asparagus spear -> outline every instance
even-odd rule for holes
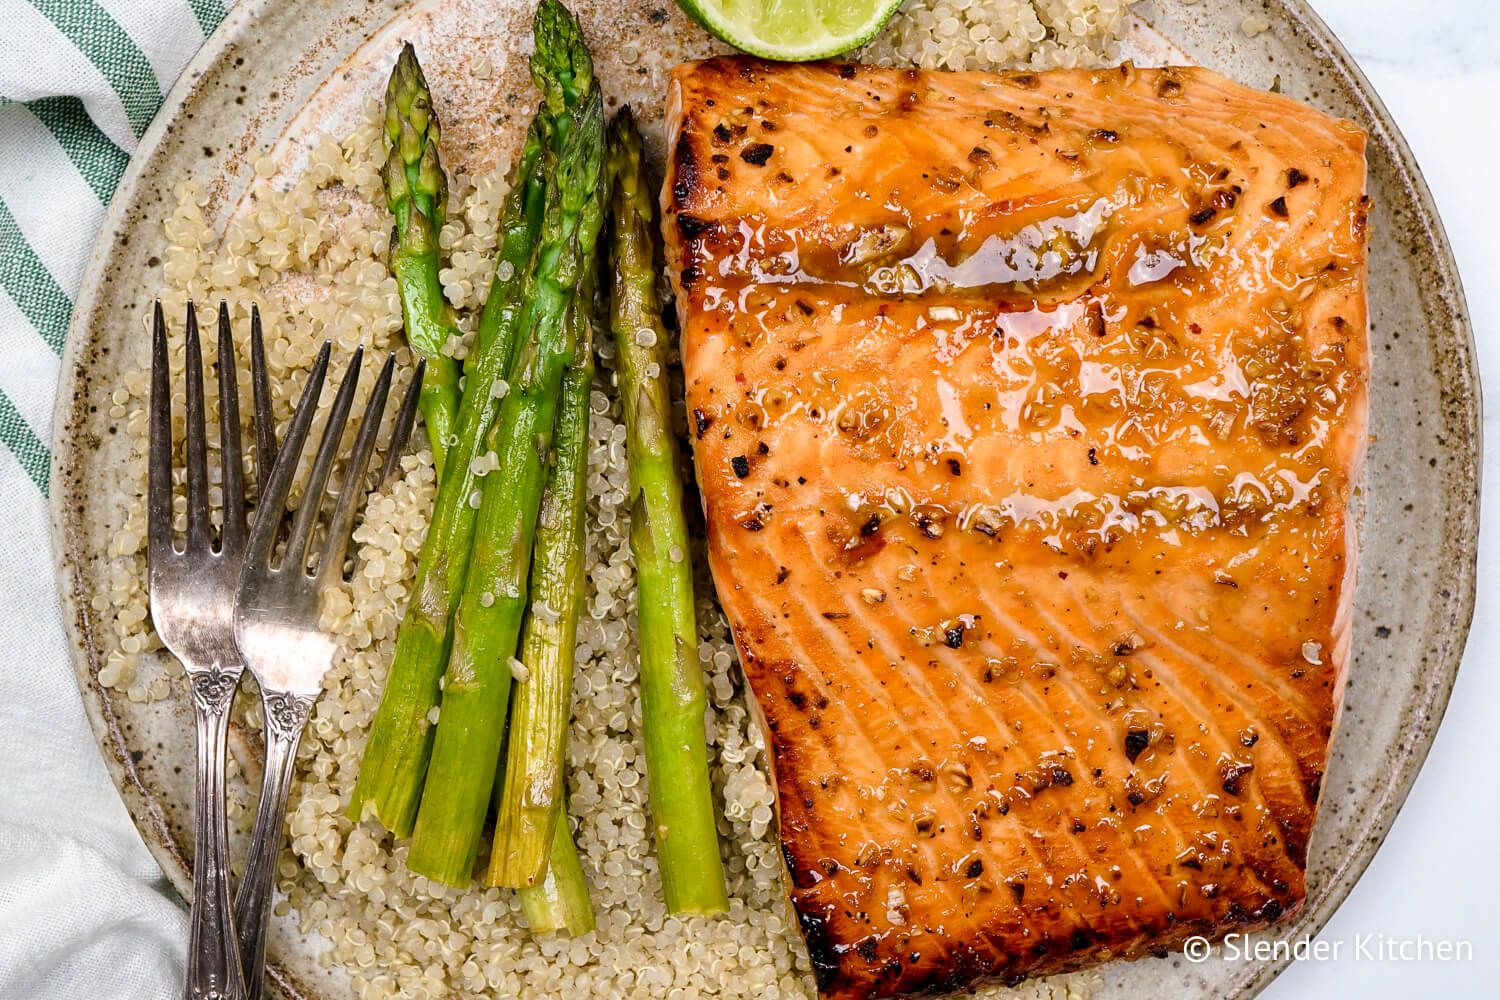
[[[499,458],[499,469],[486,477],[472,552],[453,628],[452,646],[444,679],[442,706],[408,859],[410,870],[450,885],[465,885],[470,878],[504,735],[513,657],[527,603],[531,547],[564,372],[577,346],[565,317],[583,272],[590,266],[602,216],[600,188],[603,154],[602,98],[594,87],[567,134],[557,169],[559,198],[550,199],[527,296],[528,305],[523,327],[529,333],[512,364],[509,392],[488,435],[489,447]]]
[[[537,885],[519,890],[518,895],[531,930],[536,933],[564,931],[573,936],[582,935],[594,929],[594,917],[580,860],[569,830],[566,817],[561,817],[554,828],[550,858],[542,881]]]
[[[541,779],[547,783],[544,795],[555,808],[526,811],[533,817],[543,813],[553,832],[542,842],[547,849],[540,860],[540,881],[518,888],[518,897],[533,933],[565,932],[576,937],[595,929],[587,883],[568,825],[563,789],[562,755],[568,722],[577,614],[582,595],[584,538],[582,516],[587,460],[588,399],[591,390],[593,323],[575,303],[569,320],[579,325],[580,348],[563,380],[563,406],[556,435],[558,457],[543,500],[532,571],[537,580],[548,578],[571,584],[577,593],[542,597],[558,607],[570,607],[574,610],[554,627],[538,627],[540,619],[531,615],[523,628],[523,660],[530,676],[513,694],[511,749],[535,730],[556,743],[536,745],[527,760],[554,768]],[[501,884],[495,876],[500,856],[511,849],[501,841],[506,824],[505,792],[518,768],[529,767],[511,750],[496,779],[499,813],[488,883]],[[549,702],[552,728],[534,729],[532,723],[548,714],[521,707]],[[593,302],[593,288],[580,288],[579,300]],[[576,544],[578,554],[549,554]],[[536,581],[532,584],[533,597],[547,588]],[[571,525],[572,531],[557,531],[558,520]],[[572,538],[569,546],[558,544]]]
[[[477,512],[469,502],[480,482],[473,462],[498,406],[494,397],[513,357],[526,272],[536,244],[546,189],[543,173],[541,124],[534,120],[524,144],[502,213],[502,242],[495,275],[481,319],[458,420],[457,440],[439,486],[431,522],[419,558],[416,580],[398,636],[395,654],[368,741],[348,814],[358,821],[368,801],[377,820],[400,837],[411,835],[431,744],[430,713],[439,700],[438,682],[449,650],[450,620],[464,575]]]
[[[571,123],[568,112],[578,107],[596,87],[591,57],[576,19],[559,0],[542,0],[534,14],[533,25],[535,52],[529,63],[530,78],[543,94],[543,102],[557,131],[553,143],[553,149],[560,149]]]
[[[385,130],[387,151],[384,180],[388,203],[396,223],[389,263],[398,285],[407,339],[413,353],[427,362],[419,404],[438,471],[442,474],[459,407],[459,363],[442,352],[450,337],[458,333],[452,311],[443,295],[439,280],[440,256],[438,236],[444,223],[448,190],[446,177],[439,159],[439,122],[432,107],[431,96],[412,44],[405,43],[392,72],[387,89]]]
[[[650,799],[666,903],[670,912],[720,912],[728,907],[712,802],[705,734],[706,694],[698,661],[693,589],[676,439],[671,428],[666,368],[667,336],[660,319],[653,256],[653,200],[643,172],[640,137],[627,108],[612,121],[608,154],[612,191],[612,289],[611,320],[625,420],[632,507],[631,543],[636,567],[643,722]]]
[[[540,107],[529,126],[502,211],[500,250],[476,334],[477,374],[481,377],[502,378],[507,374],[518,336],[518,324],[524,288],[524,277],[534,251],[541,226],[548,180],[542,155],[547,127],[544,115]],[[476,413],[493,413],[494,408],[474,403]],[[466,387],[477,386],[478,382],[466,380]]]
[[[576,23],[560,4],[548,1],[537,10],[531,72],[545,98],[531,124],[502,217],[503,242],[492,285],[481,318],[460,413],[453,476],[441,478],[433,516],[419,560],[417,575],[379,710],[373,724],[348,815],[358,820],[368,800],[376,819],[400,837],[412,834],[433,738],[429,716],[440,700],[439,680],[450,651],[452,618],[467,569],[477,514],[470,501],[480,487],[473,465],[498,408],[494,401],[511,364],[548,185],[542,175],[555,172],[556,155],[544,171],[541,155],[544,147],[557,154],[580,96],[594,89],[592,64]]]
[[[532,612],[524,621],[520,658],[528,677],[514,688],[510,710],[510,732],[487,880],[490,885],[536,887],[548,870],[548,858],[561,812],[564,784],[563,762],[570,712],[578,614],[583,595],[586,546],[584,519],[588,449],[589,402],[593,376],[593,326],[594,274],[585,273],[568,318],[577,347],[562,382],[561,398],[554,437],[555,460],[549,475],[537,523],[531,569],[531,601],[556,611],[555,618]]]
[[[501,794],[489,879],[491,884],[521,884],[520,900],[534,932],[565,930],[574,935],[589,932],[595,926],[582,870],[562,812],[563,757],[569,714],[578,609],[582,599],[585,544],[583,514],[587,460],[588,405],[593,373],[593,308],[596,280],[591,266],[584,271],[568,320],[578,345],[563,379],[561,408],[555,433],[556,457],[546,488],[534,546],[532,597],[562,612],[556,623],[531,615],[524,626],[521,657],[530,675],[514,696],[511,711],[516,728],[508,744],[508,762],[497,779]],[[574,107],[593,87],[592,66],[574,19],[560,2],[543,2],[533,23],[539,51],[556,57],[532,64],[533,75],[550,109]],[[532,786],[542,800],[527,814],[541,822],[513,860],[508,840],[519,832],[517,803],[523,774],[541,780]],[[509,871],[531,870],[532,879],[506,878]]]

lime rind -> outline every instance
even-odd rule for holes
[[[863,46],[876,36],[901,6],[902,0],[804,0],[799,4],[783,0],[679,0],[680,7],[719,39],[743,52],[778,61],[808,61],[833,57]]]

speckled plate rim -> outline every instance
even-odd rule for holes
[[[1430,751],[1450,698],[1464,652],[1475,608],[1482,462],[1482,397],[1473,333],[1457,263],[1421,168],[1391,114],[1351,54],[1305,0],[1273,0],[1266,6],[1278,8],[1285,23],[1303,32],[1328,55],[1328,65],[1362,101],[1366,114],[1364,122],[1396,156],[1399,180],[1417,211],[1415,220],[1434,256],[1434,269],[1439,278],[1439,296],[1450,311],[1447,317],[1430,317],[1435,324],[1444,319],[1456,356],[1458,385],[1441,385],[1443,392],[1458,395],[1471,403],[1466,409],[1468,461],[1459,467],[1465,481],[1451,484],[1450,503],[1455,506],[1466,503],[1465,516],[1458,520],[1463,534],[1453,542],[1464,557],[1455,565],[1448,600],[1450,645],[1441,654],[1440,669],[1427,685],[1427,712],[1421,737],[1402,761],[1378,806],[1370,835],[1350,849],[1316,896],[1310,896],[1298,920],[1309,936],[1322,930],[1365,872],[1395,822]],[[1246,996],[1258,995],[1292,963],[1289,955],[1263,964],[1247,984]]]
[[[1321,929],[1349,894],[1389,832],[1430,750],[1457,675],[1474,610],[1481,469],[1482,400],[1472,331],[1457,264],[1421,169],[1387,109],[1348,51],[1304,0],[1264,0],[1268,18],[1306,36],[1327,58],[1327,66],[1361,102],[1369,128],[1395,155],[1399,182],[1416,210],[1412,223],[1421,230],[1446,315],[1429,317],[1447,341],[1453,372],[1441,389],[1466,435],[1465,448],[1448,491],[1445,523],[1458,529],[1449,549],[1462,555],[1449,570],[1444,602],[1448,613],[1436,670],[1427,679],[1420,734],[1400,762],[1377,805],[1370,835],[1351,848],[1315,897],[1310,898],[1298,922],[1311,934]],[[188,64],[140,142],[116,190],[87,263],[65,347],[54,411],[51,483],[64,484],[81,444],[70,427],[92,343],[91,330],[98,324],[104,280],[114,248],[126,226],[128,210],[151,179],[159,151],[204,78],[255,25],[263,9],[278,0],[244,0],[235,7]],[[92,590],[73,526],[82,509],[73,490],[55,485],[49,500],[53,553],[61,609],[84,707],[109,772],[147,848],[180,894],[190,889],[191,873],[185,857],[174,843],[158,803],[137,774],[125,738],[111,714],[98,683],[97,643],[84,607]],[[1260,992],[1291,963],[1285,958],[1265,963],[1244,983],[1243,997]],[[268,974],[284,996],[302,997],[293,980],[272,966]]]

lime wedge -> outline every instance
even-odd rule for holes
[[[902,0],[678,0],[681,7],[714,35],[737,49],[766,58],[785,61],[807,61],[835,56],[865,44],[874,37],[900,7]]]

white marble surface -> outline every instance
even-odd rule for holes
[[[1500,759],[1500,673],[1494,666],[1500,651],[1500,545],[1496,533],[1500,494],[1487,482],[1480,547],[1480,584],[1473,628],[1453,697],[1431,753],[1402,812],[1369,869],[1320,937],[1343,945],[1339,961],[1298,961],[1263,995],[1270,1000],[1328,996],[1376,998],[1500,996],[1500,910],[1491,883],[1500,836],[1500,797],[1494,792],[1488,766]],[[1351,51],[1394,116],[1424,170],[1459,263],[1471,313],[1486,397],[1500,401],[1500,250],[1495,243],[1500,214],[1500,4],[1492,0],[1311,0],[1312,5]],[[1356,959],[1354,951],[1358,935],[1383,935],[1398,939],[1428,938],[1472,941],[1473,959],[1466,962],[1387,962]],[[1493,409],[1484,420],[1486,468],[1500,470],[1500,429]]]

